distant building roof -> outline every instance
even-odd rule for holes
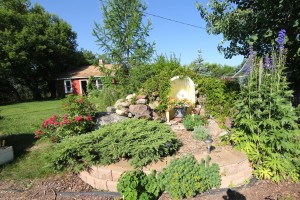
[[[90,66],[84,66],[70,71],[64,74],[63,74],[57,78],[57,80],[68,79],[84,78],[88,78],[91,76],[100,77],[106,75],[102,72],[101,72],[99,67],[92,65],[88,65]],[[112,64],[105,64],[105,68],[111,69],[112,68]]]

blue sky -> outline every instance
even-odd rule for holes
[[[201,48],[204,61],[205,62],[225,64],[234,66],[238,65],[242,62],[243,58],[242,56],[237,56],[232,59],[224,59],[224,56],[218,52],[217,47],[218,43],[222,40],[222,36],[208,35],[205,29],[201,29],[188,26],[158,18],[151,16],[146,16],[152,23],[150,34],[148,41],[155,41],[156,45],[156,53],[169,55],[173,53],[180,58],[182,64],[189,64],[197,58],[197,50]],[[48,12],[55,14],[72,26],[73,31],[77,32],[77,39],[78,47],[93,51],[95,53],[102,53],[95,41],[97,39],[91,34],[94,27],[94,22],[102,23],[101,4],[99,0],[31,0],[32,5],[36,2],[43,6]],[[148,7],[147,12],[153,14],[202,27],[205,27],[205,23],[201,18],[198,11],[195,6],[195,0],[146,0],[147,5]],[[208,0],[199,0],[197,1],[206,4]]]

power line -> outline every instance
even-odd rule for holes
[[[144,14],[152,16],[166,20],[177,23],[189,26],[196,28],[202,29],[206,30],[206,28],[191,24],[184,22],[183,22],[173,19],[168,18],[153,14],[145,12],[143,12]],[[101,0],[101,2],[109,3],[106,1],[106,0]]]
[[[164,17],[149,13],[146,12],[142,12],[145,14],[159,18],[170,21],[177,23],[178,23],[189,26],[201,29],[205,29],[206,31],[206,28],[191,24],[183,22],[168,18]]]

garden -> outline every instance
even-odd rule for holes
[[[35,102],[8,105],[0,107],[1,113],[0,126],[1,146],[13,146],[15,157],[13,162],[1,166],[0,170],[1,180],[12,188],[21,187],[23,192],[36,187],[33,180],[47,180],[52,179],[77,180],[78,184],[70,182],[66,184],[78,191],[95,191],[78,180],[75,175],[85,170],[89,170],[95,166],[110,166],[122,161],[127,161],[131,169],[121,174],[118,179],[117,190],[125,199],[178,199],[198,197],[212,190],[220,193],[221,180],[228,172],[214,162],[214,156],[219,152],[234,148],[245,153],[253,169],[253,175],[256,181],[247,179],[239,190],[251,195],[245,188],[265,187],[279,188],[280,192],[275,198],[299,198],[299,180],[300,162],[299,158],[300,150],[299,142],[300,138],[298,111],[291,103],[292,91],[288,88],[285,71],[284,29],[278,36],[278,46],[269,54],[262,58],[256,55],[255,51],[251,48],[245,67],[245,77],[240,83],[209,77],[200,76],[191,69],[182,67],[176,58],[158,57],[154,63],[130,69],[131,76],[107,77],[102,91],[90,91],[90,95],[86,96],[69,95],[63,100]],[[102,126],[97,125],[100,113],[117,101],[133,93],[148,97],[146,105],[158,100],[158,105],[152,109],[158,117],[152,120],[132,116],[122,121]],[[190,77],[195,83],[196,101],[192,102],[186,99],[178,99],[170,98],[171,85],[170,80],[173,76]],[[180,107],[190,107],[193,113],[185,113],[183,118],[166,125],[165,112]],[[221,135],[213,135],[208,126],[213,120],[226,132]],[[153,170],[146,173],[144,169],[156,163],[165,162],[165,158],[170,158],[168,164],[160,170]],[[227,196],[246,197],[233,189],[239,186],[231,183],[224,187],[232,189],[227,190]],[[5,186],[1,184],[0,191],[7,195]],[[199,158],[195,155],[201,150],[205,157]],[[199,112],[197,105],[201,105],[205,113]],[[112,83],[113,78],[119,78],[117,85]],[[132,98],[130,102],[134,104],[140,99]],[[228,117],[232,117],[232,124],[228,125]],[[22,186],[15,186],[16,181],[20,181]],[[213,148],[206,144],[213,141]],[[287,192],[282,192],[283,184]],[[58,191],[69,191],[65,188]],[[213,152],[207,153],[207,148]],[[45,181],[48,185],[54,183]],[[37,195],[43,195],[38,190]],[[231,190],[235,194],[229,194]]]

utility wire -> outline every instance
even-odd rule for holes
[[[168,18],[153,14],[145,12],[143,12],[144,14],[152,16],[166,20],[177,23],[189,26],[196,28],[202,29],[206,30],[206,28],[191,24],[175,20],[176,19],[172,19]],[[99,0],[102,2],[109,3],[105,0]]]
[[[145,12],[143,12],[144,14],[152,16],[166,20],[171,21],[177,23],[178,23],[189,26],[201,29],[205,29],[206,31],[206,28],[191,24],[183,22],[168,18],[164,17],[149,13]]]

